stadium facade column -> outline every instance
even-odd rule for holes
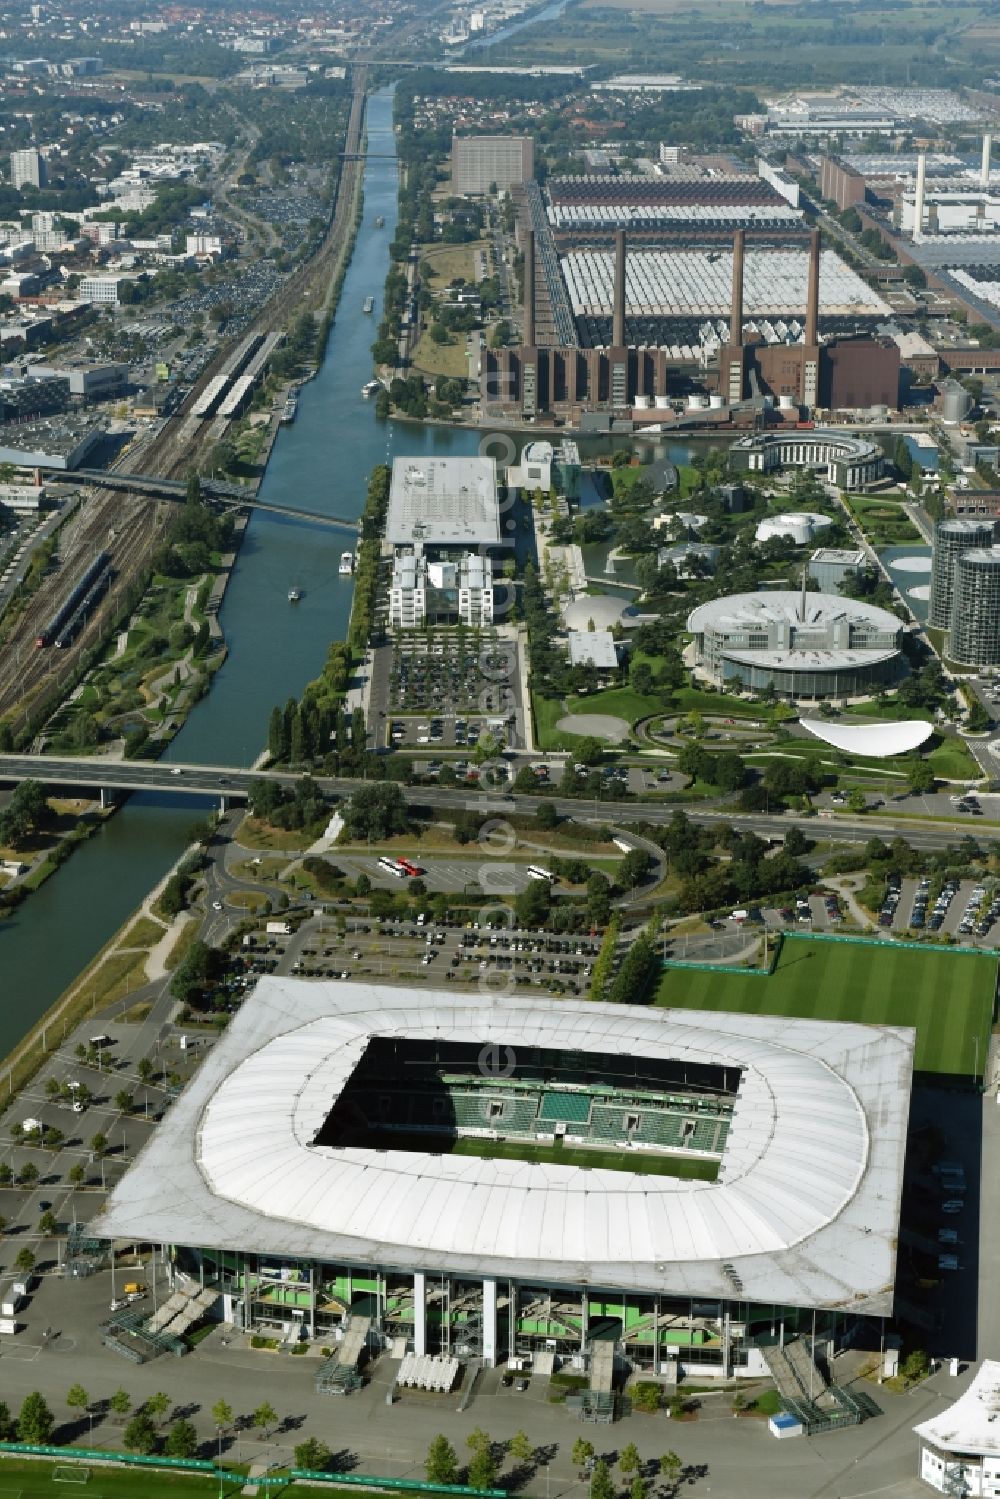
[[[482,1285],[482,1354],[484,1362],[491,1367],[497,1363],[497,1281],[492,1278],[484,1278]]]
[[[315,1341],[316,1333],[315,1320],[316,1298],[316,1267],[314,1262],[310,1262],[309,1267],[309,1313],[310,1335],[311,1341]]]
[[[414,1353],[418,1356],[423,1356],[427,1353],[426,1340],[426,1277],[424,1272],[416,1271],[413,1276],[414,1294],[414,1321],[413,1325]]]

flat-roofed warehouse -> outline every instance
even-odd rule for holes
[[[493,1364],[526,1351],[589,1355],[592,1389],[616,1348],[640,1367],[658,1371],[679,1354],[717,1376],[761,1371],[768,1348],[819,1321],[819,1337],[847,1338],[856,1317],[891,1313],[915,1033],[892,1027],[629,1007],[516,995],[493,996],[274,976],[261,979],[87,1231],[105,1239],[170,1244],[176,1287],[215,1297],[215,1313],[245,1329],[284,1329],[304,1320],[311,1336],[334,1344],[338,1328],[362,1318],[377,1346],[467,1354]]]
[[[474,457],[398,457],[393,464],[384,541],[391,546],[421,546],[428,548],[512,547],[514,535],[508,534],[501,522],[495,458],[478,456]]]

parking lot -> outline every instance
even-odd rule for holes
[[[549,994],[586,995],[594,961],[600,948],[600,938],[585,932],[561,935],[498,924],[483,911],[481,924],[417,916],[382,919],[314,917],[288,935],[262,933],[244,940],[244,946],[231,956],[227,972],[219,979],[219,1003],[225,1006],[227,993],[234,993],[265,972],[311,978],[343,978],[434,983],[455,982],[467,989],[480,982],[491,987],[534,986]]]
[[[938,936],[949,936],[959,939],[985,941],[989,946],[1000,942],[1000,900],[990,895],[982,884],[974,880],[938,880],[906,878],[890,875],[885,899],[879,913],[878,924],[881,929],[901,934],[927,931]]]
[[[387,673],[388,687],[387,704],[390,712],[405,715],[424,713],[440,715],[510,716],[517,698],[519,677],[516,642],[503,639],[494,630],[477,632],[439,629],[430,636],[403,636],[378,653],[374,671]]]

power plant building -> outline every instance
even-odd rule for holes
[[[508,349],[483,351],[481,394],[484,411],[533,418],[546,412],[604,410],[642,421],[673,420],[643,414],[670,411],[669,373],[678,364],[704,368],[710,357],[719,360],[718,395],[703,399],[705,407],[724,411],[769,396],[790,413],[795,407],[856,410],[898,404],[900,356],[893,339],[837,337],[820,342],[821,286],[824,322],[849,333],[887,317],[889,306],[832,252],[822,253],[817,232],[806,249],[747,250],[747,229],[736,228],[731,251],[629,249],[625,228],[614,229],[613,250],[573,249],[558,262],[545,226],[536,216],[525,236],[523,343]],[[544,293],[544,321],[538,309]]]
[[[531,137],[474,135],[456,136],[452,139],[452,189],[458,195],[484,196],[493,191],[506,191],[531,179],[534,171],[534,144]]]

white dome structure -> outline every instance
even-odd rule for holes
[[[617,624],[628,626],[636,621],[636,614],[625,599],[608,594],[580,595],[563,608],[563,622],[569,631],[587,631],[592,620],[595,630],[610,629]]]
[[[775,537],[789,538],[795,545],[806,545],[813,541],[817,533],[831,525],[831,519],[819,513],[809,512],[788,512],[772,517],[767,517],[758,524],[754,538],[759,542],[764,542]]]

